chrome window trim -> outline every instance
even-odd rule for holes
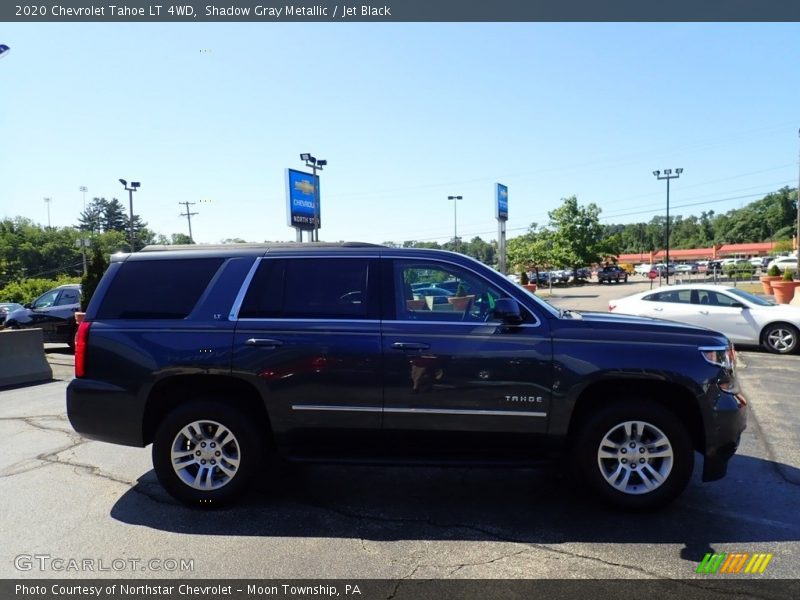
[[[229,321],[236,321],[245,295],[263,257],[258,257],[254,262],[240,287],[229,314]]]

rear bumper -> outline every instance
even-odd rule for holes
[[[91,439],[124,445],[141,447],[145,446],[143,439],[144,406],[131,393],[124,389],[107,383],[86,379],[74,379],[67,388],[67,415],[74,430],[83,436]]]
[[[706,446],[702,477],[703,481],[713,481],[721,479],[726,475],[728,461],[735,453],[738,447],[742,432],[746,429],[747,413],[747,400],[740,394],[734,394],[722,392],[719,397],[711,413],[711,418],[706,430]]]

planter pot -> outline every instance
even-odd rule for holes
[[[789,304],[792,300],[795,294],[795,289],[800,283],[800,282],[790,281],[775,281],[771,283],[776,303],[781,304]]]
[[[476,296],[472,295],[469,295],[467,296],[455,296],[447,298],[448,302],[453,306],[453,310],[458,311],[465,311],[469,306]]]
[[[75,312],[74,315],[75,321],[78,325],[83,322],[86,313],[84,312]]]
[[[779,275],[775,276],[760,276],[760,280],[765,294],[773,295],[772,282],[779,281],[783,278]]]
[[[406,302],[407,310],[425,310],[427,307],[425,299],[415,299],[413,300],[407,300]]]
[[[531,292],[535,292],[537,289],[537,284],[526,284],[521,287],[523,287],[527,290]]]

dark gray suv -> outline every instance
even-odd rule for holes
[[[665,504],[680,494],[690,480],[696,451],[704,457],[703,480],[721,479],[746,423],[746,403],[737,386],[731,343],[719,333],[675,323],[613,314],[558,311],[485,265],[462,255],[436,250],[400,249],[364,244],[283,244],[178,248],[149,247],[136,254],[116,256],[97,289],[76,337],[76,376],[67,389],[67,412],[75,431],[94,439],[135,446],[153,445],[153,463],[160,482],[176,498],[193,506],[212,507],[232,502],[265,467],[267,453],[292,461],[355,461],[363,463],[529,465],[543,457],[564,456],[588,487],[611,503],[628,508],[647,508]],[[424,292],[430,289],[447,289],[449,296]]]

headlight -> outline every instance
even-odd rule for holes
[[[710,363],[724,368],[729,371],[733,371],[735,364],[735,351],[732,345],[726,346],[707,346],[698,348],[701,354],[706,361]]]

